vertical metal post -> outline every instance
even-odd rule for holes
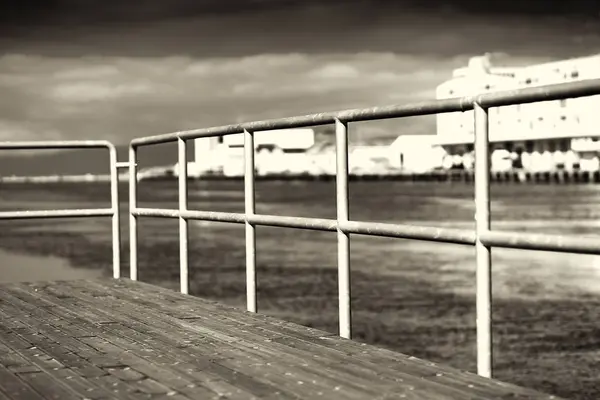
[[[246,283],[247,305],[247,310],[254,313],[257,312],[257,298],[256,293],[257,289],[256,276],[256,236],[255,227],[248,221],[247,217],[255,214],[255,166],[254,137],[252,132],[244,129],[244,172],[245,194],[245,210],[246,218],[245,227],[246,249]]]
[[[476,290],[477,364],[477,373],[482,376],[492,378],[492,322],[491,313],[492,295],[491,272],[491,249],[479,240],[479,235],[483,232],[487,231],[491,228],[490,207],[490,183],[489,179],[490,171],[489,133],[488,111],[475,102],[474,106],[475,132],[475,212],[477,238],[476,245]]]
[[[350,253],[349,234],[342,231],[338,226],[337,232],[338,246],[338,285],[339,307],[339,332],[341,337],[351,339],[351,305],[350,276]],[[336,119],[336,187],[337,209],[337,218],[338,222],[347,222],[349,218],[348,163],[348,127],[346,123]]]
[[[129,148],[129,207],[130,211],[129,216],[129,228],[130,266],[130,279],[135,281],[138,280],[138,259],[137,255],[138,251],[138,239],[137,218],[134,213],[134,212],[137,207],[137,148],[130,145]]]
[[[182,216],[182,212],[187,210],[188,206],[188,186],[187,151],[187,144],[184,139],[178,137],[178,172],[179,214],[180,212],[179,221],[180,263],[180,292],[184,294],[189,294],[189,285],[188,266],[189,262],[188,251],[188,242],[189,238],[188,221]]]
[[[111,207],[113,212],[112,219],[112,236],[113,258],[113,279],[120,279],[121,251],[120,219],[119,188],[117,165],[117,155],[116,148],[112,145],[108,147],[109,153],[111,192]]]

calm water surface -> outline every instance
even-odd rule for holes
[[[53,256],[43,256],[6,251],[0,249],[0,283],[32,281],[64,280],[97,278],[103,275],[103,271],[96,269],[90,269],[74,268],[67,259]]]
[[[528,232],[597,236],[600,223],[599,186],[587,185],[556,186],[496,185],[492,187],[492,225],[494,229]],[[419,184],[384,182],[351,182],[351,218],[356,220],[409,223],[419,225],[474,229],[473,187],[466,184]],[[472,292],[475,263],[474,249],[470,247],[384,238],[352,236],[352,268],[378,274],[411,274],[439,281],[448,290],[456,292]],[[600,258],[592,256],[500,249],[494,249],[493,254],[495,296],[566,296],[579,291],[600,293]],[[258,227],[258,263],[275,266],[336,267],[335,234],[277,228]],[[257,187],[257,213],[311,217],[335,218],[335,185],[330,182],[258,182]],[[0,192],[2,209],[34,209],[100,207],[108,206],[108,184],[5,185]],[[190,230],[192,245],[202,246],[201,260],[191,260],[191,264],[244,265],[244,226],[227,224],[192,221]],[[82,235],[91,243],[110,244],[110,219],[37,220],[39,221],[2,221],[3,230],[31,234],[28,246],[0,243],[7,251],[16,250],[38,256],[35,239],[45,233],[59,231]],[[191,209],[243,212],[243,182],[190,182],[189,194]],[[177,208],[176,182],[143,182],[140,186],[140,207]],[[176,252],[178,224],[176,220],[142,218],[140,224],[140,240],[172,244]],[[22,268],[16,276],[13,264],[31,265],[37,262],[32,258],[25,259],[4,251],[0,255],[0,270],[5,277],[23,279],[35,278],[39,271],[33,267]],[[73,277],[94,276],[98,271],[79,268],[57,258],[49,258],[43,263],[44,279],[54,276],[62,279],[68,270]],[[122,201],[124,242],[127,238],[127,203]],[[56,247],[65,246],[64,239],[56,236]],[[121,186],[121,198],[127,199],[126,186]],[[53,254],[51,246],[47,244],[43,255]],[[104,267],[111,258],[107,253]]]

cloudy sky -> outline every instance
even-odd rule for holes
[[[497,2],[424,0],[155,0],[118,1],[112,0],[4,0],[0,16],[0,140],[103,138],[124,144],[134,137],[185,129],[331,110],[398,103],[432,98],[435,86],[449,77],[453,68],[464,65],[469,56],[494,51],[498,62],[527,63],[600,53],[600,3],[596,0],[572,0],[568,1],[526,0]],[[360,127],[363,137],[395,136],[399,128],[422,133],[432,128],[430,123],[410,123],[403,125],[368,124]]]

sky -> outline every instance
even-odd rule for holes
[[[491,51],[496,63],[518,65],[600,53],[600,3],[596,0],[573,0],[569,1],[525,0],[500,2],[421,0],[140,0],[130,2],[110,0],[5,0],[0,15],[0,140],[75,139],[107,139],[121,145],[136,137],[187,129],[334,110],[405,103],[433,98],[436,85],[451,77],[452,69],[465,65],[469,57]],[[390,123],[367,123],[355,128],[363,141],[375,141],[405,133],[435,133],[431,118]]]

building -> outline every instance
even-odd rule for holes
[[[599,120],[597,115],[600,108],[600,95],[576,99],[571,99],[498,107],[489,110],[489,134],[492,149],[506,151],[511,154],[515,167],[538,171],[556,168],[578,168],[583,165],[596,165],[598,154],[594,147],[585,148],[586,140],[596,141],[600,136]],[[437,99],[477,95],[485,93],[600,78],[600,54],[591,56],[521,67],[495,67],[491,64],[489,55],[470,59],[468,67],[455,70],[452,78],[437,87],[436,94]],[[474,132],[473,111],[437,114],[437,129],[438,143],[447,151],[447,158],[443,164],[448,167],[466,167],[461,160],[465,154],[473,152]]]
[[[260,131],[254,133],[255,165],[257,173],[262,175],[284,173],[301,173],[308,170],[310,161],[306,155],[307,150],[315,144],[315,135],[313,129],[288,129]],[[238,134],[228,135],[209,141],[205,138],[195,140],[195,151],[194,172],[200,175],[209,171],[220,172],[227,176],[244,176],[244,134]],[[194,175],[189,171],[190,177]]]
[[[194,161],[188,164],[188,176],[198,177],[208,173],[217,173],[222,171],[222,163],[221,158],[225,149],[223,142],[223,137],[210,137],[206,138],[194,139]]]
[[[400,135],[389,147],[390,166],[395,169],[416,173],[425,172],[440,168],[445,154],[443,148],[436,143],[437,139],[436,135]]]

